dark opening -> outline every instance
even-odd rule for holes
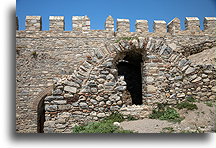
[[[123,60],[122,60],[117,64],[118,74],[118,75],[123,76],[124,76],[125,80],[127,84],[127,89],[129,92],[132,98],[132,103],[138,105],[142,104],[142,84],[141,69],[142,55],[138,53],[128,53]]]
[[[44,133],[44,129],[45,115],[45,110],[44,99],[41,99],[38,105],[37,116],[37,132],[40,133]]]

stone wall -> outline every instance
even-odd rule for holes
[[[87,16],[77,17],[73,17],[73,31],[64,31],[64,19],[61,17],[50,17],[50,31],[41,31],[41,17],[33,16],[35,17],[26,17],[26,31],[19,31],[17,22],[16,43],[16,59],[17,63],[16,68],[17,73],[16,110],[16,118],[17,132],[21,132],[28,133],[37,132],[37,111],[39,102],[44,99],[45,107],[45,115],[44,132],[70,132],[75,123],[82,123],[88,121],[95,121],[107,116],[113,111],[117,110],[126,115],[131,114],[135,111],[139,112],[138,116],[142,118],[146,117],[155,106],[156,102],[167,102],[172,104],[185,99],[188,95],[200,100],[213,100],[215,97],[215,81],[214,79],[215,69],[213,65],[193,65],[187,58],[187,56],[207,49],[215,46],[215,32],[212,31],[215,26],[215,18],[205,18],[205,28],[203,31],[190,27],[198,24],[197,19],[192,18],[186,19],[187,30],[181,30],[179,27],[180,21],[176,18],[171,21],[166,28],[165,23],[156,22],[156,30],[152,33],[148,32],[148,26],[147,21],[138,21],[136,27],[137,32],[129,32],[130,21],[123,19],[117,21],[117,32],[114,32],[114,24],[113,19],[110,15],[105,22],[105,30],[90,30],[90,21]],[[143,82],[143,105],[131,107],[131,98],[125,84],[124,77],[117,75],[116,63],[123,58],[128,51],[138,52],[142,54],[143,58],[142,68]]]

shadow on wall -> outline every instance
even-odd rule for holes
[[[133,52],[135,53],[128,52],[122,61],[121,59],[117,65],[118,73],[118,75],[123,76],[124,76],[125,80],[127,84],[127,88],[130,93],[130,94],[132,98],[132,104],[139,105],[143,104],[142,103],[142,75],[141,71],[142,55],[139,53]]]

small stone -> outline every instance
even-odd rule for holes
[[[203,78],[207,78],[209,76],[205,74],[202,74],[201,77]]]
[[[189,67],[185,72],[186,76],[187,75],[194,72],[195,70],[195,68]]]
[[[187,65],[183,67],[182,70],[183,71],[184,71],[190,66],[188,65]]]
[[[58,89],[57,89],[53,91],[53,95],[61,95],[62,94],[62,90]]]
[[[212,92],[214,92],[215,94],[216,90],[216,86],[215,86],[211,88]]]
[[[118,106],[111,106],[110,109],[112,111],[118,110],[120,107]]]
[[[208,77],[207,79],[203,79],[203,82],[209,82],[210,80]]]
[[[212,95],[208,98],[211,100],[215,100],[215,95]]]
[[[84,108],[88,108],[88,107],[87,103],[82,102],[78,104],[81,106],[79,107]]]
[[[108,86],[114,86],[116,84],[113,82],[107,82],[103,85]]]
[[[196,79],[191,82],[195,83],[193,82],[197,82],[203,79],[201,77],[197,77]]]
[[[48,96],[43,100],[47,101],[58,100],[63,100],[65,98],[62,96]]]
[[[68,102],[65,100],[53,100],[54,104],[60,104],[61,105],[62,104],[66,104]]]
[[[117,105],[121,106],[123,102],[121,100],[117,102]]]
[[[77,92],[77,88],[75,87],[65,86],[64,88],[64,92],[65,91],[73,93],[76,93]]]
[[[111,62],[106,62],[104,65],[105,67],[110,68],[112,67],[113,63]]]
[[[44,124],[45,127],[55,127],[55,121],[45,121]]]
[[[66,94],[68,93],[64,94],[64,98],[72,98],[74,96],[71,94]]]
[[[56,123],[58,123],[62,124],[66,123],[66,119],[65,118],[61,118],[57,120],[56,119]]]
[[[106,116],[105,113],[99,113],[98,112],[97,117],[102,118]]]
[[[120,127],[120,123],[118,122],[114,122],[113,125],[115,126]]]
[[[195,90],[198,91],[202,90],[201,89],[201,87],[199,87]]]
[[[90,90],[92,93],[96,93],[97,92],[97,88],[93,87],[94,88],[90,88]]]
[[[73,105],[72,106],[76,107],[80,105],[76,102],[71,104]]]
[[[197,74],[195,74],[189,77],[190,81],[194,80],[197,76]]]
[[[97,79],[98,82],[102,84],[103,83],[105,82],[105,79],[99,78],[101,79]]]
[[[209,70],[205,70],[204,73],[209,74],[211,74],[213,72]]]
[[[95,105],[97,104],[97,101],[93,99],[90,99],[90,102]]]
[[[93,120],[97,121],[98,119],[98,117],[93,117]]]
[[[97,101],[101,101],[105,99],[104,98],[99,96],[97,96],[96,99]]]
[[[111,105],[112,103],[112,102],[108,100],[107,102],[106,100],[106,105]]]
[[[154,93],[158,90],[157,89],[155,86],[151,85],[147,85],[147,92],[150,93]]]
[[[115,77],[111,74],[108,74],[106,77],[107,80],[113,80],[114,78]]]
[[[104,70],[100,72],[101,74],[108,75],[109,73],[109,71],[105,70]]]
[[[120,76],[119,79],[119,81],[124,81],[124,76]]]
[[[90,116],[94,117],[97,116],[97,113],[94,111],[90,113]]]
[[[178,93],[177,96],[178,98],[182,98],[186,96],[185,95],[184,93]]]
[[[115,89],[115,90],[120,91],[125,91],[126,90],[126,86],[117,86]]]
[[[105,104],[105,102],[103,101],[99,103],[99,106],[104,106]]]
[[[180,76],[177,76],[176,75],[175,80],[180,80],[184,77]]]
[[[57,111],[57,105],[45,105],[45,110],[50,112],[55,111]]]
[[[71,105],[69,104],[65,104],[67,105],[58,105],[58,110],[62,110],[60,111],[64,110],[67,110],[71,109]]]
[[[154,80],[154,78],[149,76],[147,77],[146,78],[146,83],[152,83]]]

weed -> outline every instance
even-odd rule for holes
[[[170,133],[174,132],[174,129],[171,127],[166,127],[162,129],[161,133]]]
[[[34,51],[30,54],[34,57],[32,58],[37,58],[38,54],[36,51]]]
[[[180,122],[184,119],[182,118],[181,118],[179,114],[174,108],[169,108],[169,107],[163,110],[160,110],[156,111],[158,110],[153,110],[152,114],[149,116],[151,119],[155,119],[166,120],[173,122]]]
[[[138,119],[131,115],[128,115],[126,119],[129,121],[136,120]]]
[[[123,40],[128,41],[134,39],[139,39],[136,37],[122,37],[115,41],[115,43],[121,42],[119,41]]]
[[[125,120],[123,117],[123,115],[116,112],[116,113],[111,114],[110,116],[105,118],[101,121],[97,122],[93,122],[86,124],[88,125],[82,126],[75,126],[73,129],[73,133],[134,133],[131,131],[127,130],[123,130],[118,127],[112,124],[115,122],[121,122]]]
[[[187,102],[182,102],[178,104],[177,103],[176,108],[181,109],[187,108],[185,109],[189,110],[193,110],[198,109],[197,105],[195,104],[194,104]]]
[[[205,104],[210,107],[213,107],[213,103],[211,102],[206,102]]]
[[[192,97],[188,97],[185,99],[189,102],[196,102],[196,100]]]

